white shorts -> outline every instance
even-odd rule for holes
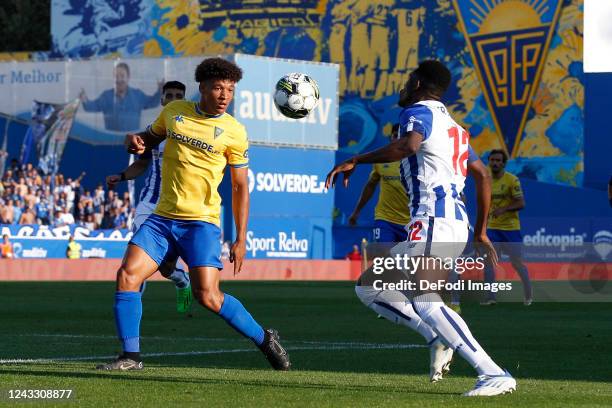
[[[145,202],[141,202],[137,205],[136,212],[132,225],[132,232],[135,233],[154,210],[157,204],[153,204]]]
[[[355,291],[357,296],[365,306],[371,308],[375,302],[380,302],[390,304],[398,302],[410,302],[409,297],[405,294],[399,291],[393,290],[380,290],[376,289],[372,286],[355,286]]]
[[[391,254],[407,254],[410,256],[428,256],[444,258],[456,258],[462,254],[466,246],[469,234],[469,222],[454,219],[417,216],[411,220],[410,224],[406,228],[408,232],[408,240],[397,245],[391,249]]]

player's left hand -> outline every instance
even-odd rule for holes
[[[245,241],[237,240],[232,245],[230,249],[230,256],[229,258],[230,262],[234,264],[234,276],[241,272],[243,261],[246,254],[246,245]]]
[[[356,165],[352,158],[334,167],[330,173],[327,176],[325,186],[328,190],[330,186],[335,187],[337,177],[341,172],[344,177],[343,183],[345,187],[348,187],[350,177],[354,171],[356,167]]]

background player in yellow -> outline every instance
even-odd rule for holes
[[[505,167],[508,159],[507,153],[500,149],[495,149],[490,152],[488,162],[492,176],[491,205],[487,234],[495,246],[499,256],[503,253],[509,256],[512,265],[519,275],[522,281],[524,290],[524,304],[528,306],[532,303],[532,290],[528,270],[522,260],[522,238],[518,211],[522,210],[525,206],[523,194],[519,179],[514,175],[505,171]],[[495,282],[495,268],[489,264],[485,266],[485,281],[490,282]],[[480,304],[487,305],[496,304],[494,292],[488,292],[487,299]]]
[[[367,183],[364,187],[354,210],[349,219],[349,225],[355,225],[362,209],[374,194],[376,188],[380,183],[380,191],[378,201],[375,210],[375,223],[373,231],[374,242],[401,242],[407,240],[407,232],[405,228],[410,220],[408,197],[400,179],[399,162],[391,163],[375,163]],[[397,139],[398,135],[399,124],[393,124],[390,141]]]
[[[244,127],[226,111],[233,98],[236,83],[242,78],[242,70],[235,64],[220,58],[208,58],[198,65],[194,74],[201,94],[200,102],[174,101],[166,105],[154,123],[144,132],[126,135],[126,145],[130,153],[140,154],[166,140],[162,165],[161,196],[154,213],[149,216],[130,241],[117,275],[114,312],[117,330],[122,343],[123,353],[114,361],[96,367],[102,370],[138,370],[143,368],[140,352],[139,328],[142,312],[140,285],[158,270],[160,265],[167,259],[182,258],[189,268],[194,296],[202,306],[217,314],[233,328],[256,344],[276,370],[287,370],[291,367],[288,355],[280,344],[276,330],[262,328],[239,301],[219,288],[220,272],[222,268],[219,220],[221,200],[217,188],[222,179],[226,166],[229,165],[232,181],[232,205],[237,237],[231,248],[230,259],[234,264],[234,274],[240,273],[246,250],[246,234],[249,206],[248,171],[248,140]]]

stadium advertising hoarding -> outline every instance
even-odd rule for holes
[[[66,258],[66,250],[69,236],[72,235],[82,248],[81,253],[81,258],[121,258],[132,234],[127,230],[97,230],[91,231],[86,228],[73,225],[54,228],[46,226],[32,225],[0,225],[0,235],[9,235],[16,258]]]
[[[179,80],[187,85],[186,99],[199,100],[198,86],[194,80],[195,67],[204,57],[183,58],[142,58],[118,60],[71,60],[59,62],[16,62],[0,63],[0,91],[12,97],[0,99],[0,112],[9,113],[29,120],[31,107],[34,100],[52,103],[64,103],[77,99],[81,99],[81,108],[76,117],[71,138],[95,145],[120,145],[126,132],[143,129],[155,119],[160,111],[161,86],[167,80]],[[229,111],[246,125],[252,142],[276,145],[313,146],[331,149],[337,148],[337,125],[338,115],[337,80],[338,70],[336,65],[236,55],[231,58],[244,65],[245,79],[237,87],[236,99]],[[274,107],[272,96],[275,83],[283,74],[300,70],[312,74],[323,90],[319,107],[307,119],[295,120],[282,117]]]
[[[609,245],[612,250],[612,219],[606,218],[523,218],[521,222],[523,256],[525,260],[535,262],[561,262],[579,259],[592,254],[588,254],[594,248],[598,248],[602,245]],[[601,258],[606,259],[607,253]]]
[[[331,214],[333,210],[333,194],[324,188],[326,174],[333,165],[335,156],[333,151],[326,150],[281,148],[254,146],[249,150],[249,189],[251,194],[249,226],[247,236],[247,256],[255,259],[276,258],[294,258],[323,259],[331,257]]]
[[[334,165],[335,156],[334,151],[254,146],[249,149],[249,189],[251,194],[250,211],[251,216],[281,216],[304,217],[330,217],[333,209],[333,191],[327,191],[324,186],[326,174]]]

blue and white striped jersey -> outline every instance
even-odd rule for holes
[[[146,151],[138,158],[152,160],[151,166],[147,175],[144,187],[141,192],[139,199],[139,203],[145,203],[154,207],[158,203],[160,195],[161,183],[161,170],[164,148],[166,143],[165,139],[157,148],[150,151]]]
[[[421,101],[406,108],[400,113],[400,133],[403,137],[407,132],[414,131],[420,133],[424,138],[418,153],[401,160],[400,173],[403,184],[410,197],[409,204],[412,216],[430,216],[454,219],[469,222],[465,207],[459,196],[463,190],[467,173],[467,162],[479,159],[469,145],[469,133],[453,120],[443,103],[433,100]]]

